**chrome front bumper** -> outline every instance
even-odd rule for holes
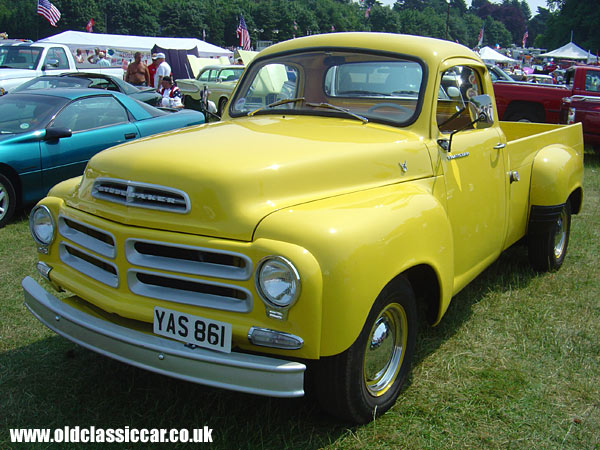
[[[232,352],[228,354],[199,348],[192,349],[179,342],[135,331],[86,314],[62,302],[46,290],[30,277],[25,277],[22,282],[25,298],[25,304],[34,316],[49,328],[64,337],[84,347],[123,362],[158,373],[193,382],[220,388],[274,397],[298,397],[304,395],[303,385],[305,364],[260,356]]]

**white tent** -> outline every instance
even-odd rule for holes
[[[539,57],[548,58],[552,57],[562,59],[583,60],[587,60],[589,55],[587,52],[572,42],[569,43],[561,47],[550,52],[545,53],[539,55]]]
[[[67,31],[39,40],[39,42],[44,42],[64,44],[72,48],[88,49],[97,47],[102,48],[124,49],[132,51],[150,52],[154,45],[167,49],[180,49],[187,50],[197,47],[200,57],[223,56],[231,56],[233,52],[194,38],[179,38],[157,37],[122,35],[105,34],[71,31]]]
[[[482,48],[479,52],[479,55],[483,61],[491,61],[495,63],[498,62],[517,62],[517,61],[502,54],[498,52],[487,46]]]

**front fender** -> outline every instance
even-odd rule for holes
[[[275,212],[263,219],[255,232],[255,239],[264,238],[289,242],[303,247],[315,257],[321,270],[322,280],[322,310],[313,312],[321,315],[321,356],[329,356],[343,352],[355,341],[377,296],[386,285],[399,274],[412,267],[422,264],[429,265],[436,272],[441,292],[438,320],[446,309],[451,298],[453,265],[452,233],[444,208],[432,194],[437,179],[431,178],[363,191],[308,203]],[[436,183],[443,184],[438,178]]]
[[[543,148],[536,155],[533,163],[530,194],[530,206],[553,206],[563,204],[575,190],[582,187],[583,173],[583,155],[572,148],[559,144],[554,144]]]

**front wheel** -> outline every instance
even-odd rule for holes
[[[356,423],[367,423],[388,410],[395,402],[404,384],[410,369],[415,347],[417,318],[415,297],[409,282],[404,278],[400,278],[389,284],[379,295],[372,308],[359,336],[349,349],[338,355],[324,358],[318,362],[316,389],[321,406],[329,413],[342,419]]]
[[[571,208],[570,203],[568,200],[561,210],[559,215],[550,226],[545,227],[541,230],[536,230],[528,234],[528,253],[530,262],[533,268],[538,271],[556,271],[562,266],[567,250],[570,235],[571,215]]]

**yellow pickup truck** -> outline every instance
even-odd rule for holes
[[[52,294],[29,277],[23,279],[26,305],[39,320],[59,334],[87,348],[132,365],[193,382],[267,396],[292,397],[304,395],[306,367],[322,406],[331,413],[352,422],[367,422],[392,407],[408,375],[415,348],[419,307],[432,326],[441,320],[453,296],[492,263],[503,250],[526,237],[531,264],[539,271],[558,270],[566,257],[572,215],[580,211],[582,203],[583,146],[581,126],[498,122],[491,81],[484,63],[469,48],[450,42],[414,36],[371,33],[341,33],[306,37],[273,45],[259,54],[247,68],[225,109],[223,121],[132,142],[101,152],[91,159],[83,176],[57,185],[31,212],[30,227],[39,252],[38,270],[61,295]]]

